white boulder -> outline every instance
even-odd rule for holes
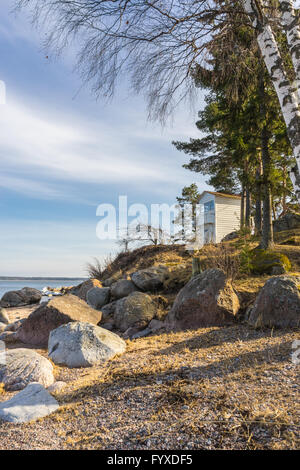
[[[123,353],[126,349],[126,345],[125,341],[115,334],[103,328],[88,323],[80,322],[74,322],[62,326],[51,332],[49,339],[48,350],[49,356],[55,364],[64,365],[72,368],[77,367],[88,367],[105,362],[117,354]]]
[[[46,387],[48,387],[54,383],[53,367],[50,361],[39,354],[32,350],[20,348],[5,351],[5,360],[0,365],[0,383],[3,383],[6,390],[11,391],[16,391],[24,389],[29,383],[37,382]]]
[[[2,403],[0,403],[0,420],[1,420],[17,424],[25,423],[45,417],[54,412],[59,408],[59,404],[41,384],[37,383],[31,383],[23,390],[17,394],[10,400]]]

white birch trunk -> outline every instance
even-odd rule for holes
[[[293,5],[293,0],[279,0],[281,15],[281,22],[285,32],[287,39],[289,49],[296,77],[295,82],[295,86],[297,89],[299,104],[300,102],[300,34],[299,19],[296,11]]]
[[[286,74],[278,46],[272,30],[267,21],[259,21],[260,14],[256,8],[254,0],[243,0],[245,10],[251,20],[253,25],[257,30],[257,41],[265,63],[279,100],[282,112],[287,128],[288,135],[296,162],[296,166],[292,171],[290,175],[298,200],[300,201],[300,180],[299,176],[300,170],[300,115],[297,89],[293,88]]]

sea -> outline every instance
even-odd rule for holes
[[[39,278],[31,279],[33,278],[15,279],[0,279],[0,300],[4,294],[9,291],[18,290],[22,289],[24,287],[29,287],[37,289],[40,291],[42,291],[44,287],[51,287],[72,286],[77,285],[86,280],[87,279],[81,278],[72,279],[68,278],[64,279],[65,278]]]

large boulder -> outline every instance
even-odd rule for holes
[[[279,277],[270,278],[265,284],[258,295],[253,306],[247,311],[248,322],[256,328],[263,327],[270,327],[281,328],[298,327],[300,324],[300,294],[299,290],[300,284],[300,279],[287,276],[277,276]]]
[[[156,313],[156,307],[150,296],[144,293],[140,292],[134,292],[127,297],[126,297],[117,301],[117,303],[114,315],[114,322],[116,327],[124,333],[128,328],[132,327],[136,327],[142,329],[146,327],[149,322],[153,319]]]
[[[10,323],[9,318],[7,314],[4,310],[0,308],[0,322],[5,324],[9,324]]]
[[[124,279],[118,281],[111,286],[111,294],[114,299],[120,299],[127,296],[133,292],[138,291],[138,289],[134,283],[130,280]]]
[[[169,271],[167,267],[163,266],[153,266],[153,267],[135,272],[131,276],[133,283],[141,290],[146,292],[151,291],[149,292],[154,292],[161,289],[163,287],[164,283],[169,277]]]
[[[17,394],[10,400],[2,403],[0,403],[0,420],[1,420],[17,424],[25,423],[45,417],[54,412],[59,408],[59,404],[41,384],[37,383],[31,383],[23,390]]]
[[[86,299],[88,304],[92,307],[96,309],[101,309],[104,305],[108,303],[110,298],[110,288],[104,287],[102,288],[94,287],[87,292]]]
[[[1,307],[16,307],[39,303],[42,297],[42,293],[36,289],[28,287],[24,287],[23,289],[16,291],[10,291],[5,293],[0,302]]]
[[[70,295],[71,294],[78,296],[80,299],[85,300],[87,295],[88,291],[95,287],[101,288],[102,284],[99,280],[95,279],[88,279],[82,283],[77,286],[73,287],[70,291]]]
[[[300,214],[294,213],[289,213],[273,222],[274,233],[275,233],[288,230],[299,229],[300,227]]]
[[[48,350],[49,356],[55,364],[64,365],[71,367],[89,367],[98,364],[102,364],[117,354],[123,353],[126,349],[126,345],[125,341],[115,334],[98,326],[95,326],[88,323],[78,322],[64,325],[51,332],[49,339]]]
[[[260,274],[269,274],[273,275],[282,274],[290,270],[291,268],[291,263],[287,256],[281,253],[278,253],[271,250],[266,250],[255,248],[252,252],[251,256],[252,272]]]
[[[18,349],[7,350],[5,353],[5,359],[4,363],[0,364],[0,383],[3,383],[6,390],[11,391],[23,390],[29,383],[37,382],[46,387],[50,386],[54,383],[53,368],[51,362],[39,354],[32,350],[20,348]]]
[[[96,325],[101,319],[101,312],[91,308],[84,301],[73,295],[69,294],[61,297],[56,297],[52,299],[47,303],[43,303],[40,307],[30,314],[28,318],[23,322],[20,328],[16,332],[18,339],[24,343],[40,346],[47,346],[50,332],[62,325],[71,322],[83,321]]]
[[[190,329],[204,327],[225,325],[233,322],[239,309],[239,300],[231,284],[226,278],[225,273],[219,269],[209,269],[190,280],[185,287],[181,289],[176,298],[172,308],[166,318],[166,326],[173,329]]]

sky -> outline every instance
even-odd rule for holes
[[[0,106],[0,276],[86,276],[86,264],[96,257],[101,260],[119,250],[114,240],[99,240],[96,235],[96,228],[99,221],[96,211],[99,204],[109,203],[117,206],[119,195],[126,195],[129,204],[174,204],[183,187],[195,182],[201,190],[208,189],[204,177],[181,168],[189,159],[171,144],[172,140],[187,140],[191,137],[200,137],[195,125],[198,110],[203,108],[203,97],[200,92],[193,110],[185,103],[180,106],[172,121],[162,129],[160,124],[147,122],[147,108],[143,97],[132,95],[127,86],[126,78],[113,99],[108,103],[94,97],[88,87],[84,87],[74,71],[74,51],[72,46],[57,59],[47,56],[41,47],[43,31],[35,31],[25,12],[16,15],[11,12],[13,0],[0,0],[0,79],[6,86],[6,102]]]

